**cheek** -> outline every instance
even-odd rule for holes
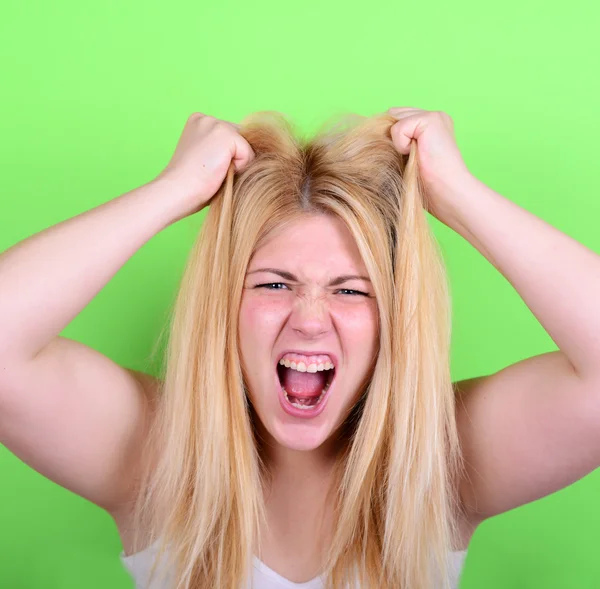
[[[258,340],[263,340],[265,335],[279,329],[287,314],[286,307],[281,301],[270,300],[266,297],[249,295],[242,298],[239,317],[240,335],[244,337],[255,338]]]
[[[378,316],[376,304],[374,302],[364,305],[354,305],[338,306],[335,313],[338,327],[347,345],[354,347],[358,344],[364,351],[372,349],[376,344],[378,339]]]
[[[246,367],[265,364],[269,359],[264,357],[271,350],[284,322],[287,315],[286,307],[281,301],[269,300],[265,297],[253,294],[243,295],[239,315],[239,337],[242,361]]]
[[[348,391],[344,398],[343,404],[352,404],[356,401],[362,387],[358,385],[367,381],[373,368],[373,361],[377,353],[379,345],[379,324],[377,308],[375,303],[368,305],[363,305],[353,308],[337,309],[336,322],[340,336],[340,341],[345,359],[348,363],[344,371],[344,390]]]
[[[248,294],[244,293],[241,303],[239,315],[239,334],[241,361],[242,367],[250,397],[254,403],[260,403],[260,391],[265,390],[265,385],[271,377],[272,366],[271,355],[274,344],[287,315],[286,307],[282,302],[252,293]]]

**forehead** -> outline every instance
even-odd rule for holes
[[[261,267],[274,267],[283,268],[293,266],[298,272],[302,270],[306,272],[320,270],[326,274],[333,272],[357,271],[366,272],[357,244],[343,221],[333,215],[319,214],[304,214],[273,230],[268,234],[254,253],[249,266],[249,271]]]

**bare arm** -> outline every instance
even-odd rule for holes
[[[9,374],[13,381],[3,380],[0,404],[0,440],[10,451],[47,478],[110,511],[132,500],[140,448],[149,425],[151,403],[158,393],[159,383],[153,377],[125,369],[91,348],[72,340],[56,337],[40,352],[35,360],[15,366]]]
[[[457,382],[457,422],[466,464],[466,473],[461,483],[461,498],[472,524],[553,492],[579,479],[600,465],[600,267],[599,255],[494,191],[472,175],[463,160],[455,140],[452,118],[442,111],[426,111],[409,107],[395,107],[388,111],[397,121],[391,129],[394,144],[400,153],[408,155],[416,144],[420,174],[426,194],[425,205],[432,214],[467,240],[508,280],[560,350],[523,360],[494,374]]]
[[[15,245],[0,256],[0,440],[4,445],[45,476],[108,509],[130,499],[141,442],[148,426],[148,409],[159,384],[150,377],[123,368],[86,346],[58,336],[61,332],[93,298],[135,252],[154,235],[177,220],[202,208],[219,188],[232,161],[241,168],[254,154],[232,124],[196,113],[189,118],[169,166],[157,179],[98,207],[47,229]]]
[[[468,473],[462,484],[462,497],[472,524],[550,494],[573,483],[600,465],[600,387],[587,382],[577,375],[563,352],[555,351],[526,359],[489,376],[478,377],[457,383],[458,395],[457,418]]]
[[[511,283],[560,349],[521,361],[494,374],[457,383],[459,399],[457,416],[467,467],[467,475],[462,486],[463,501],[475,520],[481,520],[534,500],[565,487],[600,466],[600,273],[600,256],[473,178],[456,187],[455,210],[447,222],[484,255]]]
[[[0,365],[3,371],[10,371],[13,366],[33,359],[64,329],[97,294],[132,255],[154,235],[173,222],[176,217],[176,203],[170,202],[167,185],[156,181],[121,196],[73,218],[69,219],[36,234],[15,245],[0,256]]]
[[[0,257],[0,430],[0,441],[19,457],[45,476],[104,507],[121,500],[129,488],[129,476],[144,429],[147,400],[142,381],[101,354],[79,343],[58,337],[59,333],[93,298],[119,269],[145,242],[175,219],[175,208],[168,198],[168,186],[157,182],[137,189],[96,208],[45,230],[15,245]]]

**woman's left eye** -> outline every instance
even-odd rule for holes
[[[343,294],[349,294],[354,296],[359,295],[364,296],[368,296],[368,293],[363,292],[361,291],[349,289],[340,289],[336,292]]]

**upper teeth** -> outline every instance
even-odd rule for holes
[[[279,362],[279,364],[291,369],[296,370],[300,372],[309,372],[314,373],[318,371],[330,370],[334,368],[334,364],[329,361],[321,362],[318,363],[314,362],[307,365],[306,363],[301,361],[298,362],[283,358]]]

